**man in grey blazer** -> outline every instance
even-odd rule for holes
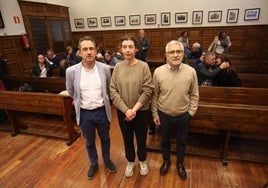
[[[69,94],[73,99],[75,107],[77,124],[79,125],[86,141],[86,147],[91,165],[87,175],[89,179],[93,179],[95,176],[98,169],[98,157],[95,142],[96,128],[101,141],[102,156],[105,164],[110,171],[111,172],[116,172],[116,167],[110,159],[110,139],[109,134],[111,117],[111,113],[109,91],[111,75],[109,67],[106,65],[96,61],[95,59],[97,51],[96,50],[96,42],[90,37],[84,37],[79,40],[78,47],[80,51],[80,55],[82,58],[82,62],[70,67],[66,71],[66,87]]]

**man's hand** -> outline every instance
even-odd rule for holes
[[[153,123],[154,121],[155,125],[159,126],[161,124],[160,121],[159,117],[155,117],[154,119],[153,117]]]
[[[225,69],[229,67],[230,66],[229,62],[223,62],[220,66],[221,69]]]

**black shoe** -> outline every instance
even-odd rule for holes
[[[160,169],[160,175],[163,176],[167,174],[170,164],[170,161],[164,161]]]
[[[114,163],[110,160],[109,161],[105,161],[105,164],[107,168],[108,168],[111,173],[113,173],[117,171],[117,169]]]
[[[183,164],[178,164],[177,166],[178,174],[181,179],[182,180],[186,180],[187,176],[187,174]]]
[[[98,168],[98,164],[93,166],[92,164],[91,166],[89,170],[88,171],[88,175],[87,173],[88,179],[93,179],[95,176],[97,172]]]

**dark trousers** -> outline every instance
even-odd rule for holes
[[[190,123],[191,115],[187,112],[184,114],[177,116],[171,116],[164,113],[160,111],[158,111],[159,116],[161,125],[160,128],[162,138],[161,145],[161,149],[164,161],[170,161],[170,139],[172,135],[172,133],[175,133],[176,141],[176,149],[177,163],[180,164],[184,162],[184,158],[186,146],[186,141],[188,134],[188,130]]]
[[[147,154],[146,147],[146,141],[148,128],[148,124],[149,110],[142,111],[138,111],[134,120],[130,121],[125,121],[125,115],[121,111],[117,110],[118,119],[123,138],[124,142],[125,152],[126,157],[129,162],[134,162],[135,160],[135,153],[134,138],[134,134],[135,134],[137,146],[137,154],[139,161],[145,161],[146,159]]]
[[[89,159],[92,165],[97,165],[98,163],[98,157],[95,143],[96,131],[97,130],[99,136],[101,141],[102,156],[104,161],[106,161],[110,160],[110,139],[109,135],[110,125],[106,114],[105,107],[102,107],[95,110],[87,110],[81,109],[80,122],[80,127],[82,131],[84,137],[86,141],[86,147]]]

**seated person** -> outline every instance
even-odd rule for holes
[[[190,58],[195,59],[199,59],[201,56],[203,52],[203,49],[199,43],[194,43],[192,46],[192,51],[190,55]]]
[[[205,52],[202,52],[201,56],[199,58],[195,59],[193,66],[197,71],[198,64],[202,62],[204,62],[204,60]]]
[[[227,68],[222,70],[213,78],[212,83],[213,86],[232,87],[240,87],[241,85],[241,81],[238,76],[237,72],[236,72],[234,67],[233,67],[229,58],[228,57],[220,56],[217,59],[216,57],[216,62],[217,66],[219,66],[224,62],[228,62],[230,66]]]
[[[59,75],[60,77],[64,77],[65,79],[66,75],[66,70],[69,66],[69,61],[68,63],[67,59],[62,59],[59,63]]]
[[[104,61],[103,62],[108,65],[113,66],[115,66],[118,61],[118,59],[117,58],[112,56],[112,53],[108,50],[106,50],[105,53],[104,57]]]
[[[231,45],[230,37],[226,35],[226,32],[224,31],[220,31],[219,35],[215,37],[213,41],[210,45],[208,49],[208,51],[214,52],[218,54],[225,53],[229,53],[229,49]]]
[[[61,58],[57,56],[56,55],[52,49],[49,49],[47,52],[47,57],[45,57],[45,60],[48,62],[52,62],[53,64],[53,68],[55,68],[59,66],[59,61],[60,63]]]
[[[97,55],[96,56],[96,60],[102,62],[104,61],[105,50],[103,49],[102,48],[100,44],[96,44]]]
[[[81,62],[82,60],[82,58],[74,53],[74,51],[73,47],[69,46],[66,47],[66,52],[64,56],[64,59],[68,59],[66,60],[68,61],[70,66],[74,65]]]
[[[6,65],[7,61],[7,60],[2,57],[2,54],[0,50],[0,78],[3,82],[5,78],[8,74],[7,65],[7,63]]]
[[[118,46],[117,48],[117,52],[112,55],[118,59],[118,61],[124,60],[124,55],[123,57],[121,46]]]
[[[212,79],[223,69],[225,69],[229,67],[229,63],[227,62],[220,63],[222,64],[218,66],[215,63],[215,53],[211,52],[207,52],[205,55],[204,60],[204,62],[199,63],[196,70],[197,75],[198,79],[198,85],[203,86],[211,86],[212,84]]]
[[[33,65],[32,70],[32,76],[43,77],[47,77],[51,76],[51,68],[53,64],[53,63],[50,64],[49,62],[45,61],[45,59],[44,55],[40,54],[39,53],[37,60],[37,62]]]

